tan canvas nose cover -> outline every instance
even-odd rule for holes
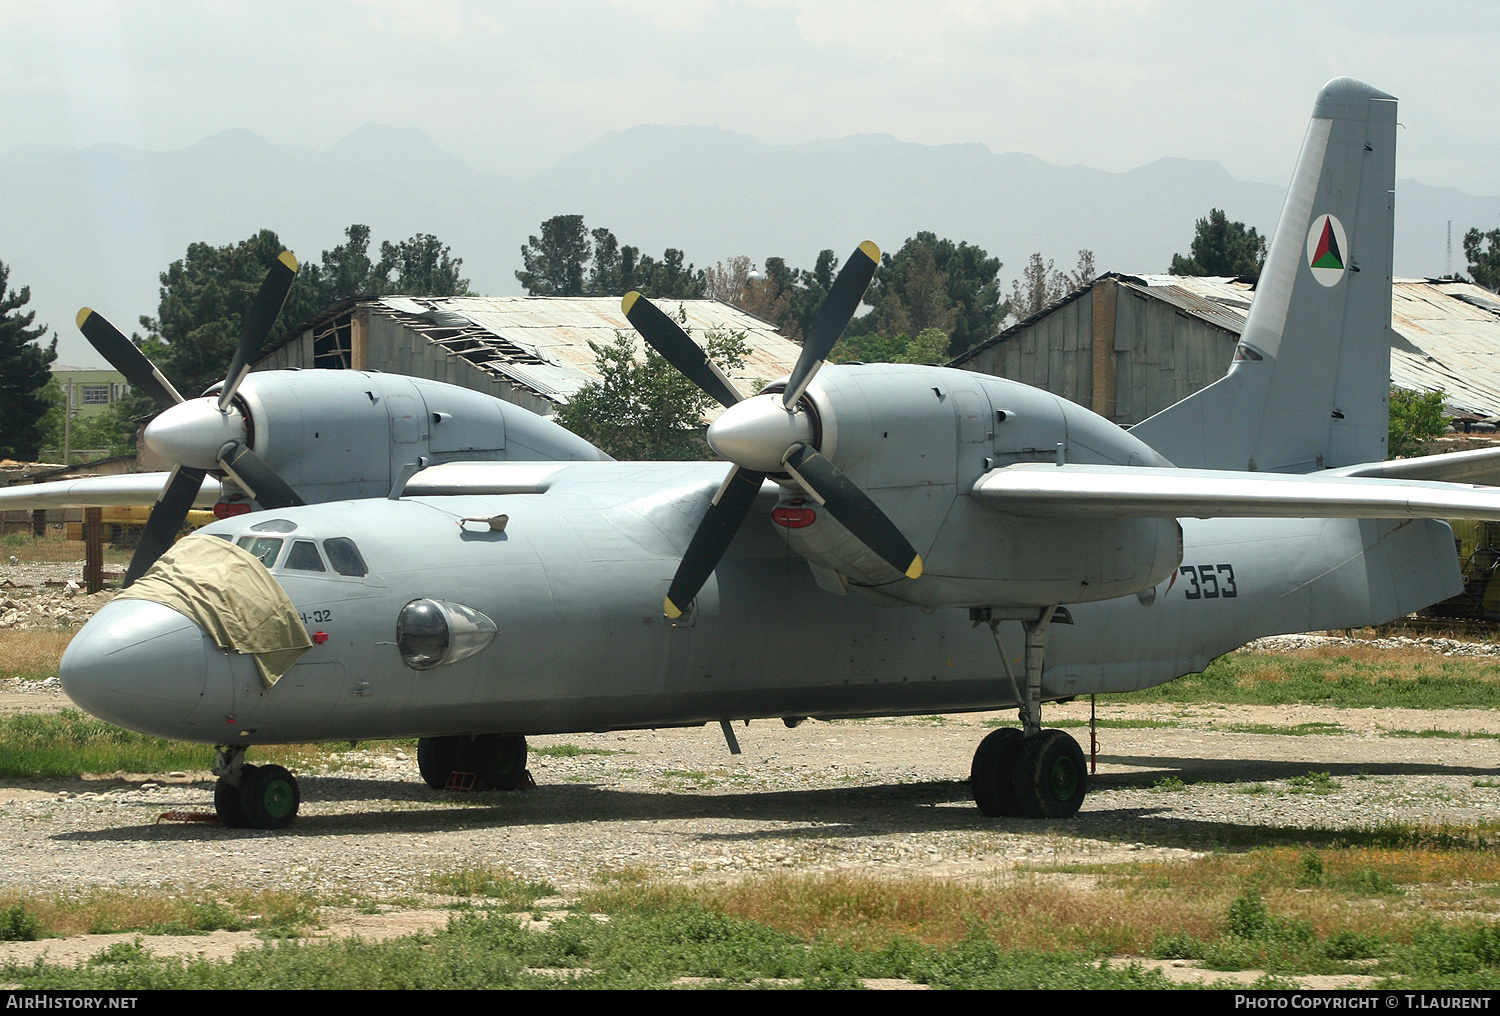
[[[259,559],[231,542],[215,536],[196,534],[183,538],[161,556],[146,573],[116,598],[146,599],[166,605],[197,622],[221,648],[253,655],[264,683],[272,687],[312,645],[293,602]]]

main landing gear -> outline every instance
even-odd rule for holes
[[[1020,705],[1021,728],[999,728],[988,735],[976,749],[971,768],[971,788],[977,807],[990,817],[1068,818],[1077,813],[1086,795],[1088,778],[1084,754],[1075,740],[1061,729],[1041,729],[1041,682],[1046,632],[1057,610],[1056,606],[1043,610],[1037,619],[1023,622],[1026,633],[1025,655],[1026,683],[1023,695],[1000,643],[997,619],[982,613],[975,620],[988,622]]]
[[[215,809],[222,824],[232,828],[279,829],[289,826],[295,818],[300,804],[300,789],[294,776],[281,765],[251,765],[244,762],[246,748],[242,746],[219,746],[213,771],[219,777],[214,794]]]
[[[484,789],[511,791],[528,784],[529,774],[526,767],[527,745],[524,735],[487,734],[473,736],[459,735],[421,738],[418,742],[418,768],[425,782],[436,790],[461,790]]]

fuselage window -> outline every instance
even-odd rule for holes
[[[324,541],[323,546],[332,567],[340,575],[362,577],[368,573],[367,566],[353,541],[347,538],[332,538]]]
[[[317,572],[322,572],[326,570],[314,542],[307,540],[296,540],[292,544],[285,563],[284,568],[288,570],[297,570]]]
[[[242,536],[236,544],[258,558],[269,569],[274,567],[277,557],[284,542],[283,539],[268,537]]]

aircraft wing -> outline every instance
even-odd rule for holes
[[[149,506],[155,503],[171,474],[167,472],[152,472],[91,477],[34,484],[17,484],[0,488],[0,510],[20,510],[91,507]],[[217,480],[209,477],[204,480],[193,506],[200,508],[211,507],[221,497],[221,486]]]
[[[1353,477],[1323,474],[1308,475],[1107,465],[1020,463],[994,469],[977,480],[971,495],[986,507],[1004,514],[1033,517],[1106,518],[1149,517],[1422,518],[1500,520],[1500,489],[1430,481]]]

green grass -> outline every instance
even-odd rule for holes
[[[257,930],[270,935],[295,934],[318,923],[320,905],[302,893],[226,891],[186,894],[167,888],[145,890],[93,889],[48,895],[33,893],[0,893],[0,940],[30,940],[71,935],[134,932],[145,934],[199,934],[219,930]]]
[[[1347,733],[1347,729],[1340,724],[1328,722],[1309,722],[1290,726],[1285,726],[1255,723],[1244,723],[1220,725],[1211,723],[1213,729],[1236,733],[1246,733],[1285,736],[1332,735]]]
[[[684,977],[714,979],[734,986],[818,988],[856,988],[861,977],[901,977],[940,988],[1039,989],[1051,988],[1164,989],[1173,987],[1162,975],[1134,966],[1101,969],[1088,955],[1003,949],[979,935],[939,948],[896,935],[876,950],[806,939],[686,903],[655,912],[620,912],[606,922],[572,916],[541,933],[524,930],[518,920],[487,910],[456,915],[444,930],[376,943],[355,939],[327,941],[281,941],[242,951],[228,961],[155,957],[146,941],[111,947],[72,967],[12,963],[0,967],[0,980],[28,989],[111,990],[192,989],[320,989],[659,988]],[[555,977],[531,972],[540,968],[567,972]]]
[[[15,777],[69,777],[87,773],[107,773],[121,771],[149,773],[206,768],[212,756],[205,746],[176,742],[127,731],[72,709],[50,714],[20,714],[0,719],[0,775]]]
[[[1154,703],[1213,703],[1266,705],[1321,704],[1343,708],[1500,708],[1500,671],[1485,660],[1441,657],[1428,652],[1380,650],[1351,647],[1348,653],[1321,655],[1319,650],[1300,654],[1232,653],[1213,662],[1202,674],[1184,676],[1154,688],[1110,697],[1112,701]]]
[[[72,708],[53,713],[24,713],[0,718],[0,777],[47,778],[70,778],[85,774],[136,773],[207,770],[212,763],[212,751],[208,746],[164,739],[124,730]],[[305,746],[258,747],[256,761],[295,765],[312,763],[320,754],[341,751],[343,746]]]
[[[545,757],[575,757],[587,755],[603,755],[634,754],[623,750],[618,750],[580,747],[576,745],[566,743],[550,746],[529,748],[530,754]]]
[[[556,895],[558,889],[546,881],[522,877],[507,869],[500,869],[487,865],[450,868],[429,874],[429,890],[447,895],[484,898],[510,910],[528,909],[539,899]]]
[[[1099,718],[1092,724],[1100,729],[1138,729],[1175,728],[1185,725],[1178,721],[1142,718],[1134,719]],[[1047,717],[1046,727],[1069,728],[1085,728],[1090,726],[1090,720],[1056,717]],[[995,727],[1020,726],[1015,720],[991,718],[982,721],[982,726]]]

